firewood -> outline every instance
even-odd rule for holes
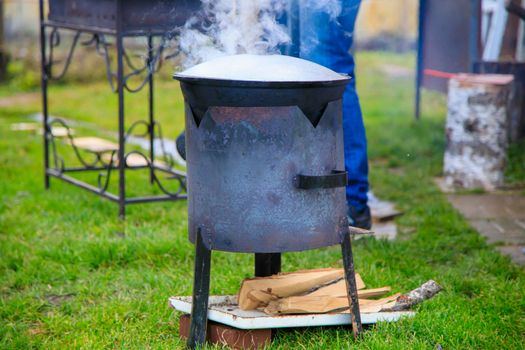
[[[328,285],[322,287],[312,292],[306,295],[313,296],[329,296],[338,297],[347,296],[346,282],[344,278],[339,281],[335,283]],[[356,273],[356,283],[358,291],[358,296],[364,298],[375,297],[383,295],[391,291],[390,287],[386,287],[378,288],[374,289],[364,290],[365,285],[361,278],[359,274]]]
[[[274,315],[277,314],[297,314],[320,313],[325,313],[345,310],[349,308],[347,296],[336,297],[328,296],[316,296],[306,295],[304,296],[294,296],[271,301],[264,310],[265,313]],[[401,294],[397,294],[392,296],[377,300],[359,299],[360,313],[377,312],[383,307],[396,300]]]
[[[321,313],[334,312],[348,309],[348,300],[344,292],[342,296],[330,295],[323,295],[327,289],[336,294],[335,288],[340,282],[334,284],[320,289],[307,295],[299,296],[293,296],[270,301],[264,311],[269,314],[290,314]],[[435,296],[443,288],[434,281],[430,280],[419,287],[405,294],[397,294],[377,300],[364,299],[362,295],[366,295],[367,290],[362,290],[358,291],[359,297],[360,313],[387,312],[400,311],[407,310],[416,305]],[[380,290],[386,290],[388,287],[374,289],[372,294],[376,293]]]
[[[302,294],[319,287],[342,279],[344,275],[343,269],[319,269],[315,270],[300,271],[291,273],[284,273],[267,277],[260,277],[244,280],[241,286],[238,296],[239,307],[243,310],[251,310],[265,305],[272,299],[285,297]]]
[[[397,294],[376,300],[363,299],[359,299],[360,311],[362,313],[372,313],[379,312],[385,307],[389,305],[394,302],[397,298],[402,295],[398,292]]]
[[[380,311],[400,311],[409,309],[414,306],[422,302],[431,298],[441,291],[442,287],[433,280],[429,280],[419,287],[409,292],[398,297],[395,302],[390,305],[385,305]]]
[[[388,286],[384,287],[371,289],[358,290],[358,297],[366,299],[367,298],[372,298],[380,296],[387,294],[391,292],[391,288]]]
[[[316,313],[323,313],[348,308],[348,299],[343,297],[314,296],[310,296],[294,296],[271,301],[264,310],[265,313],[270,314],[293,314]]]

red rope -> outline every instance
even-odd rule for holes
[[[457,76],[457,74],[450,73],[436,70],[430,69],[425,69],[424,72],[425,75],[438,78],[442,78],[449,79],[453,78]]]

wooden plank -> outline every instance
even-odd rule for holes
[[[70,129],[64,127],[58,126],[51,128],[51,132],[54,138],[55,137],[60,138],[64,138],[70,135],[72,136],[75,135],[75,130],[70,128]],[[39,135],[42,135],[43,133],[42,129],[39,129],[38,132]]]
[[[394,203],[388,201],[382,200],[375,196],[374,192],[368,192],[368,205],[369,205],[372,217],[374,223],[382,222],[391,220],[398,216],[404,214],[396,208]]]
[[[41,123],[31,123],[24,122],[20,123],[15,123],[10,125],[10,129],[13,131],[23,131],[36,132],[40,135],[43,135],[43,129]],[[51,132],[54,137],[64,137],[68,136],[68,130],[70,135],[74,135],[75,133],[74,129],[70,129],[60,126],[55,126],[51,128]]]
[[[126,158],[126,165],[129,167],[140,167],[147,166],[148,164],[147,160],[142,156],[136,153],[130,153]],[[170,167],[164,162],[160,160],[154,160],[154,165],[160,168],[169,169]],[[102,160],[107,163],[111,163],[112,155],[107,153],[102,156]],[[117,167],[119,163],[117,154],[113,154],[113,164]]]
[[[14,123],[10,125],[10,130],[15,131],[37,131],[42,129],[42,125],[38,123],[32,123],[23,122],[19,123]]]
[[[267,314],[260,310],[241,310],[238,305],[236,296],[210,296],[209,301],[208,319],[220,323],[241,329],[256,329],[306,327],[350,325],[351,321],[349,311],[338,313],[314,314],[282,315],[275,316]],[[410,311],[396,312],[365,312],[361,309],[361,318],[363,324],[374,324],[379,321],[384,322],[394,322],[404,317],[412,317],[416,314]],[[175,309],[183,313],[187,313],[191,312],[192,304],[192,296],[178,296],[169,298],[169,304]]]
[[[271,301],[264,310],[264,312],[272,315],[283,314],[312,314],[333,312],[347,309],[349,308],[347,296],[336,297],[330,296],[315,296],[305,295],[303,296],[294,296]],[[360,312],[377,312],[381,309],[397,299],[401,294],[397,294],[392,296],[377,300],[359,299]]]
[[[365,299],[368,298],[372,298],[384,295],[390,292],[391,292],[391,288],[389,286],[385,286],[387,287],[384,287],[372,289],[358,290],[358,296]]]
[[[385,206],[380,208],[374,209],[376,208],[371,208],[371,214],[374,221],[375,222],[382,222],[391,220],[403,214],[403,212],[398,210],[392,205],[391,207],[387,207]]]
[[[346,281],[343,279],[331,284],[323,286],[307,294],[311,296],[321,296],[325,295],[332,296],[347,296]],[[360,275],[356,272],[356,284],[358,291],[358,293],[361,297],[360,291],[366,287]]]
[[[346,282],[343,278],[343,280],[327,286],[322,287],[312,292],[306,295],[313,296],[323,296],[342,297],[347,295]],[[356,278],[358,293],[359,298],[368,298],[380,296],[389,293],[392,289],[389,287],[384,287],[372,289],[364,289],[364,284],[358,274],[356,274]]]
[[[110,152],[118,150],[118,144],[115,143],[108,140],[103,139],[96,137],[77,137],[79,138],[74,138],[72,142],[70,140],[66,140],[66,143],[70,144],[74,144],[77,148],[85,150],[94,153],[103,153]]]

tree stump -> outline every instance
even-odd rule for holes
[[[448,98],[448,112],[446,124],[446,136],[447,142],[444,160],[444,173],[446,185],[450,187],[468,189],[481,188],[487,190],[492,190],[502,185],[504,178],[503,173],[506,161],[506,155],[508,144],[509,100],[512,90],[513,75],[486,75],[460,74],[450,80]]]

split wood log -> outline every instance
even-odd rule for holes
[[[347,295],[346,281],[344,279],[332,284],[324,286],[306,295],[310,296],[323,296],[342,297],[346,297]],[[390,287],[386,287],[371,289],[362,289],[364,285],[361,278],[360,278],[359,274],[356,274],[356,278],[358,293],[358,297],[363,298],[368,298],[380,296],[388,293],[392,290]]]
[[[335,312],[349,309],[348,298],[345,296],[315,295],[310,294],[301,296],[293,296],[285,298],[279,298],[270,301],[264,311],[266,314],[296,314],[319,313]],[[431,280],[414,290],[405,294],[397,294],[377,300],[364,299],[361,295],[365,295],[366,290],[358,291],[360,311],[362,313],[387,312],[400,311],[407,310],[420,303],[431,298],[443,289],[435,281]]]
[[[344,269],[322,269],[301,271],[290,273],[283,273],[267,277],[258,277],[250,279],[245,279],[242,283],[238,296],[238,301],[239,307],[243,310],[252,310],[257,308],[266,306],[271,300],[296,295],[304,294],[316,289],[324,285],[333,283],[344,279]],[[358,282],[358,287],[365,288],[361,278],[356,273],[356,279]]]
[[[409,292],[398,297],[395,302],[382,308],[380,311],[398,311],[407,310],[416,305],[422,302],[431,298],[441,291],[442,287],[433,280],[429,280],[419,287]]]
[[[364,299],[359,299],[360,311],[362,313],[373,313],[378,312],[395,301],[402,294],[398,293],[397,294],[376,300]]]
[[[390,292],[391,292],[391,288],[388,286],[384,287],[371,289],[358,290],[358,297],[363,299],[372,298],[384,295]]]
[[[344,296],[339,297],[325,296],[314,296],[306,295],[304,296],[294,296],[271,301],[264,310],[265,313],[273,315],[280,314],[301,314],[334,312],[349,309],[348,297]],[[361,313],[377,312],[386,305],[396,301],[396,299],[402,295],[399,294],[398,294],[377,300],[359,299],[359,305]]]

